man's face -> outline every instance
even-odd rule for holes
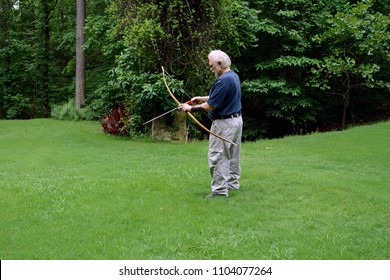
[[[214,59],[209,57],[209,61],[210,71],[216,73],[214,74],[218,77],[222,75],[222,69],[220,65],[220,63],[214,63]]]

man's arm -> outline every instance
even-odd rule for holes
[[[209,100],[209,96],[195,96],[197,97],[193,97],[191,100],[191,103],[197,105],[197,104],[201,104],[207,102]]]

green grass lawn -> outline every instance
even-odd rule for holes
[[[242,190],[230,192],[229,198],[203,199],[202,195],[209,192],[210,180],[207,163],[207,142],[177,143],[119,139],[102,134],[96,122],[72,122],[47,120],[0,121],[0,259],[217,259],[336,259],[361,259],[365,260],[390,259],[390,122],[353,128],[342,132],[333,132],[246,143],[242,147]]]

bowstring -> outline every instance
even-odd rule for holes
[[[173,76],[172,76],[164,69],[165,74],[172,80],[175,85],[175,86],[180,92],[185,94],[186,96],[190,98],[191,101],[192,97],[184,90],[185,89],[181,87]],[[211,119],[207,113],[203,110],[202,112],[207,116],[210,121]]]
[[[192,98],[178,83],[174,77],[169,74],[166,70],[164,70],[166,75],[168,76],[175,86],[175,88],[179,90],[181,94],[184,94],[191,99],[189,100],[193,99]]]

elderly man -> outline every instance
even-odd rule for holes
[[[214,198],[218,196],[228,197],[228,191],[239,189],[240,185],[238,181],[241,173],[240,160],[240,149],[243,123],[241,113],[241,87],[238,75],[230,69],[231,61],[227,54],[219,50],[213,50],[208,56],[210,71],[214,72],[217,78],[208,96],[198,96],[191,99],[193,106],[186,104],[178,105],[182,110],[191,112],[198,111],[207,111],[212,121],[211,131],[237,144],[237,146],[228,143],[210,134],[208,157],[210,172],[212,178],[211,187],[211,192],[204,196],[204,198]]]

